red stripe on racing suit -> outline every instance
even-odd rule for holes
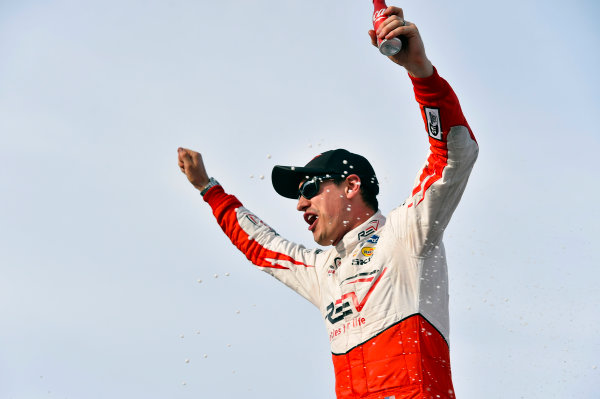
[[[211,193],[212,201],[219,204],[215,207],[213,212],[219,223],[222,229],[231,239],[233,244],[237,246],[239,250],[243,252],[251,262],[258,266],[285,269],[289,269],[278,262],[289,262],[294,265],[299,265],[307,267],[315,267],[296,260],[286,254],[270,250],[262,246],[252,239],[250,239],[249,234],[240,227],[235,213],[239,209],[243,209],[242,204],[234,196],[225,194],[222,187],[218,187],[215,191]],[[274,233],[272,229],[261,220],[249,212],[241,212],[242,217],[246,217],[251,223],[261,225],[268,229]],[[233,208],[234,212],[230,212]]]
[[[204,195],[204,199],[211,207],[219,225],[232,242],[252,263],[273,275],[317,306],[319,299],[315,269],[316,256],[323,251],[317,250],[307,250],[301,245],[296,244],[282,238],[270,227],[259,218],[243,207],[241,203],[235,196],[226,194],[221,186],[215,186]],[[289,271],[281,274],[280,271]]]
[[[249,260],[296,291],[318,307],[324,319],[329,336],[336,378],[336,393],[338,398],[454,398],[449,359],[448,280],[445,253],[442,241],[443,233],[462,195],[478,152],[477,144],[463,115],[456,96],[449,85],[435,71],[432,77],[421,79],[411,78],[429,136],[430,152],[426,164],[418,174],[410,197],[385,217],[379,211],[364,223],[347,233],[337,245],[325,251],[306,249],[283,238],[244,207],[234,196],[226,194],[220,186],[214,187],[204,196],[223,230]]]

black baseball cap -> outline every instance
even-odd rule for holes
[[[272,183],[274,188],[277,193],[284,197],[297,200],[299,191],[298,192],[300,182],[308,177],[329,175],[332,177],[340,177],[344,178],[352,174],[358,175],[361,179],[361,187],[370,191],[377,195],[379,192],[378,182],[374,170],[368,160],[364,157],[360,155],[352,153],[344,149],[328,150],[320,154],[315,157],[303,167],[285,166],[278,165],[273,168],[272,175]]]

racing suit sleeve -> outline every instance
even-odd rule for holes
[[[474,136],[462,112],[457,96],[447,82],[434,70],[433,76],[425,78],[415,78],[411,76],[416,99],[419,104],[421,112],[429,138],[430,149],[426,163],[417,175],[412,193],[403,205],[393,211],[390,215],[391,221],[398,235],[406,242],[408,247],[415,256],[427,256],[442,239],[443,232],[459,202],[478,154],[478,146]]]
[[[308,250],[303,246],[292,242],[281,237],[270,227],[259,218],[244,207],[240,201],[234,196],[226,193],[222,187],[218,185],[210,189],[203,198],[211,207],[214,215],[221,228],[235,246],[255,265],[260,269],[272,275],[317,306],[320,301],[320,293],[316,266],[324,252],[320,250]]]

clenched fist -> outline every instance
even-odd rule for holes
[[[178,148],[178,164],[181,170],[186,176],[193,186],[200,191],[208,184],[209,180],[202,158],[201,154],[192,150],[183,148]]]

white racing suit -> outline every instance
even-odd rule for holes
[[[330,340],[336,381],[337,398],[454,398],[448,346],[449,326],[447,265],[442,240],[443,233],[461,197],[478,153],[477,143],[462,113],[457,97],[447,82],[435,72],[430,78],[412,78],[415,93],[429,135],[430,151],[426,164],[417,176],[414,188],[409,198],[385,217],[379,211],[363,224],[347,233],[337,245],[325,251],[317,249],[310,250],[283,238],[243,206],[236,197],[226,194],[221,186],[212,187],[204,196],[224,232],[252,263],[290,287],[319,308],[324,319]]]

